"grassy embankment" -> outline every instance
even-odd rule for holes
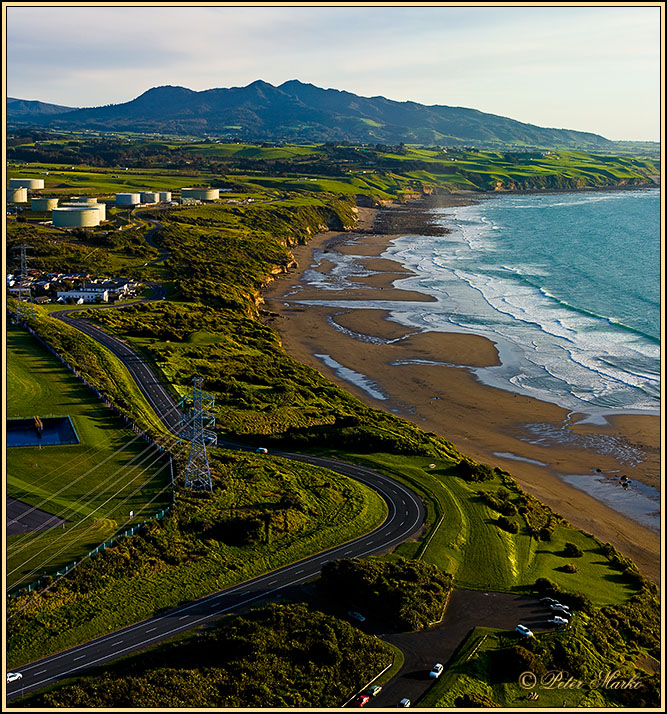
[[[33,338],[23,331],[10,327],[7,332],[7,413],[9,418],[60,416],[69,415],[80,439],[78,445],[11,448],[7,454],[7,483],[9,495],[67,520],[67,527],[13,536],[7,542],[7,581],[10,588],[36,580],[44,571],[51,573],[70,563],[112,536],[115,531],[129,523],[140,522],[169,503],[171,499],[168,464],[151,450],[108,409]]]

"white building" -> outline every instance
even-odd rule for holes
[[[78,289],[80,290],[58,291],[57,294],[57,298],[62,298],[65,300],[72,299],[76,301],[80,300],[84,303],[108,302],[108,290],[90,289]]]

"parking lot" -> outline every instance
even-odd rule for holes
[[[435,663],[440,662],[446,666],[452,655],[474,627],[479,626],[513,630],[519,622],[534,630],[544,630],[551,627],[547,624],[547,618],[551,616],[547,607],[534,598],[512,594],[463,590],[454,590],[442,624],[426,631],[410,633],[377,633],[384,639],[400,648],[405,656],[405,662],[399,674],[387,684],[379,695],[371,699],[366,707],[381,708],[394,708],[404,698],[409,698],[413,706],[434,682],[429,676],[429,672]]]

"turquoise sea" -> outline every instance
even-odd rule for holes
[[[398,282],[396,287],[428,293],[438,302],[396,304],[391,317],[403,324],[429,330],[471,332],[491,338],[499,349],[502,366],[474,370],[480,381],[530,395],[594,417],[610,412],[658,413],[660,400],[660,192],[656,189],[619,191],[497,196],[468,206],[436,210],[439,220],[452,231],[443,237],[405,236],[395,241],[384,255],[412,269],[417,275]]]

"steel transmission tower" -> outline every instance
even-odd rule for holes
[[[180,405],[183,412],[180,423],[181,427],[179,438],[190,441],[191,446],[185,481],[185,488],[212,491],[212,484],[206,446],[217,444],[217,435],[209,429],[215,425],[215,416],[208,410],[214,407],[214,397],[201,390],[202,377],[194,377],[192,391],[181,399]]]
[[[19,291],[17,297],[17,303],[16,318],[18,324],[25,324],[29,318],[34,318],[35,314],[34,305],[32,301],[31,287],[25,287],[25,283],[27,276],[26,244],[21,244],[21,259],[20,270],[21,278],[19,284]]]

